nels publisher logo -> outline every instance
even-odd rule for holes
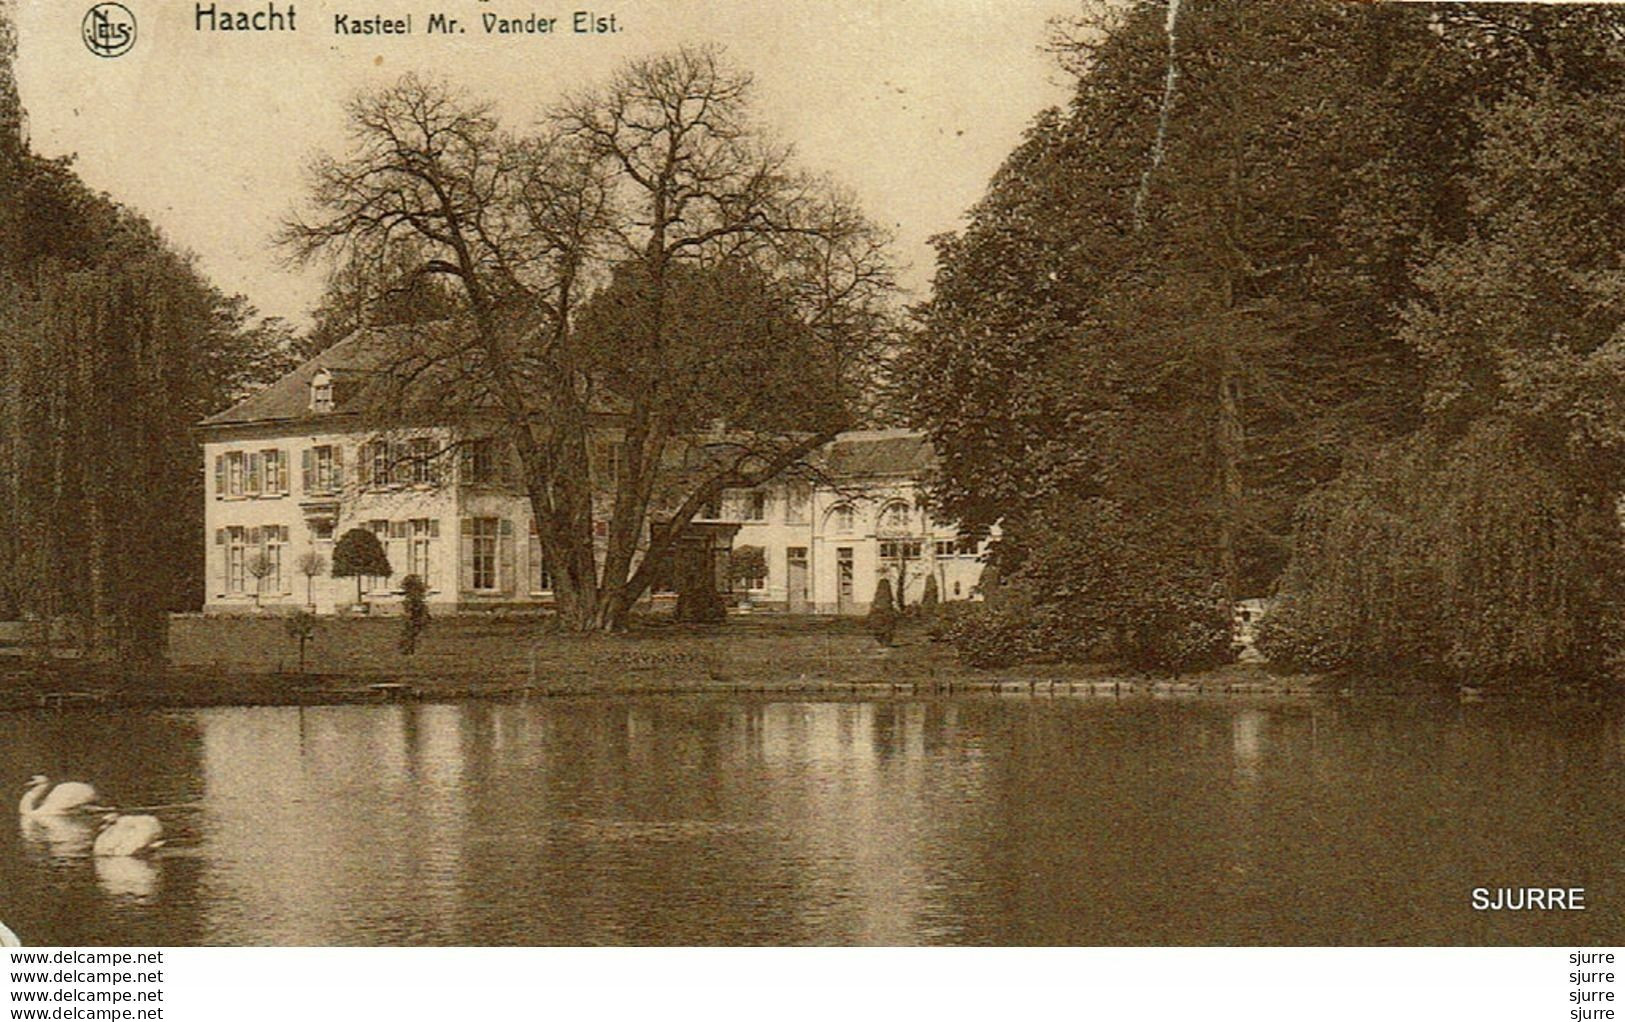
[[[119,2],[97,3],[90,8],[82,22],[82,38],[88,49],[97,56],[107,58],[119,57],[133,46],[136,39],[136,22],[133,13]]]

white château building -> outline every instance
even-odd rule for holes
[[[330,577],[335,540],[354,527],[373,531],[388,556],[390,576],[359,579],[359,600],[369,609],[387,611],[400,602],[402,581],[410,573],[425,579],[430,604],[445,612],[546,605],[552,602],[552,582],[508,445],[468,429],[430,423],[379,434],[354,405],[369,364],[369,336],[362,332],[198,426],[205,464],[206,613],[248,613],[267,608],[313,607],[319,613],[341,612],[357,604],[358,580]],[[915,603],[934,574],[943,600],[971,598],[981,571],[977,547],[923,511],[920,488],[934,465],[928,443],[917,433],[882,431],[843,434],[820,453],[813,482],[789,478],[749,491],[728,491],[693,527],[716,543],[762,548],[767,572],[732,584],[752,604],[800,613],[863,613],[884,574]],[[613,411],[598,414],[591,453],[595,487],[607,503],[619,461],[619,424]]]
[[[720,509],[722,520],[739,523],[733,546],[762,548],[767,574],[734,582],[752,604],[798,613],[865,614],[881,577],[887,577],[907,604],[919,603],[929,577],[936,577],[939,596],[943,601],[973,599],[982,571],[981,544],[962,537],[953,525],[934,521],[925,508],[923,486],[936,467],[929,441],[920,433],[902,430],[844,432],[820,453],[814,478],[781,480],[760,489],[727,494]]]

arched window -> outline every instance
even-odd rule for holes
[[[841,535],[850,534],[855,531],[855,517],[854,510],[851,504],[841,504],[832,509],[828,514],[827,518],[828,528],[832,533]]]
[[[878,531],[883,535],[907,535],[913,532],[913,514],[907,502],[898,500],[890,502],[882,507],[878,519]]]

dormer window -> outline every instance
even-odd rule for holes
[[[330,413],[334,410],[332,375],[326,370],[319,370],[312,379],[310,386],[310,408],[312,412],[317,414]]]

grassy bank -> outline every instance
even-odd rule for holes
[[[1244,667],[1169,683],[1123,676],[1102,665],[1046,665],[989,672],[966,668],[944,644],[931,642],[919,625],[903,627],[894,646],[881,648],[857,620],[766,616],[733,619],[715,628],[652,625],[615,636],[561,634],[539,619],[470,616],[436,619],[412,656],[398,651],[399,618],[326,618],[319,620],[300,673],[297,648],[280,618],[176,618],[171,625],[169,665],[162,669],[133,671],[69,661],[41,664],[13,656],[0,665],[0,708],[100,703],[117,705],[241,705],[363,701],[405,698],[520,697],[575,694],[712,692],[853,695],[979,691],[1098,691],[1111,694],[1155,691],[1309,691],[1308,679],[1276,680]]]

